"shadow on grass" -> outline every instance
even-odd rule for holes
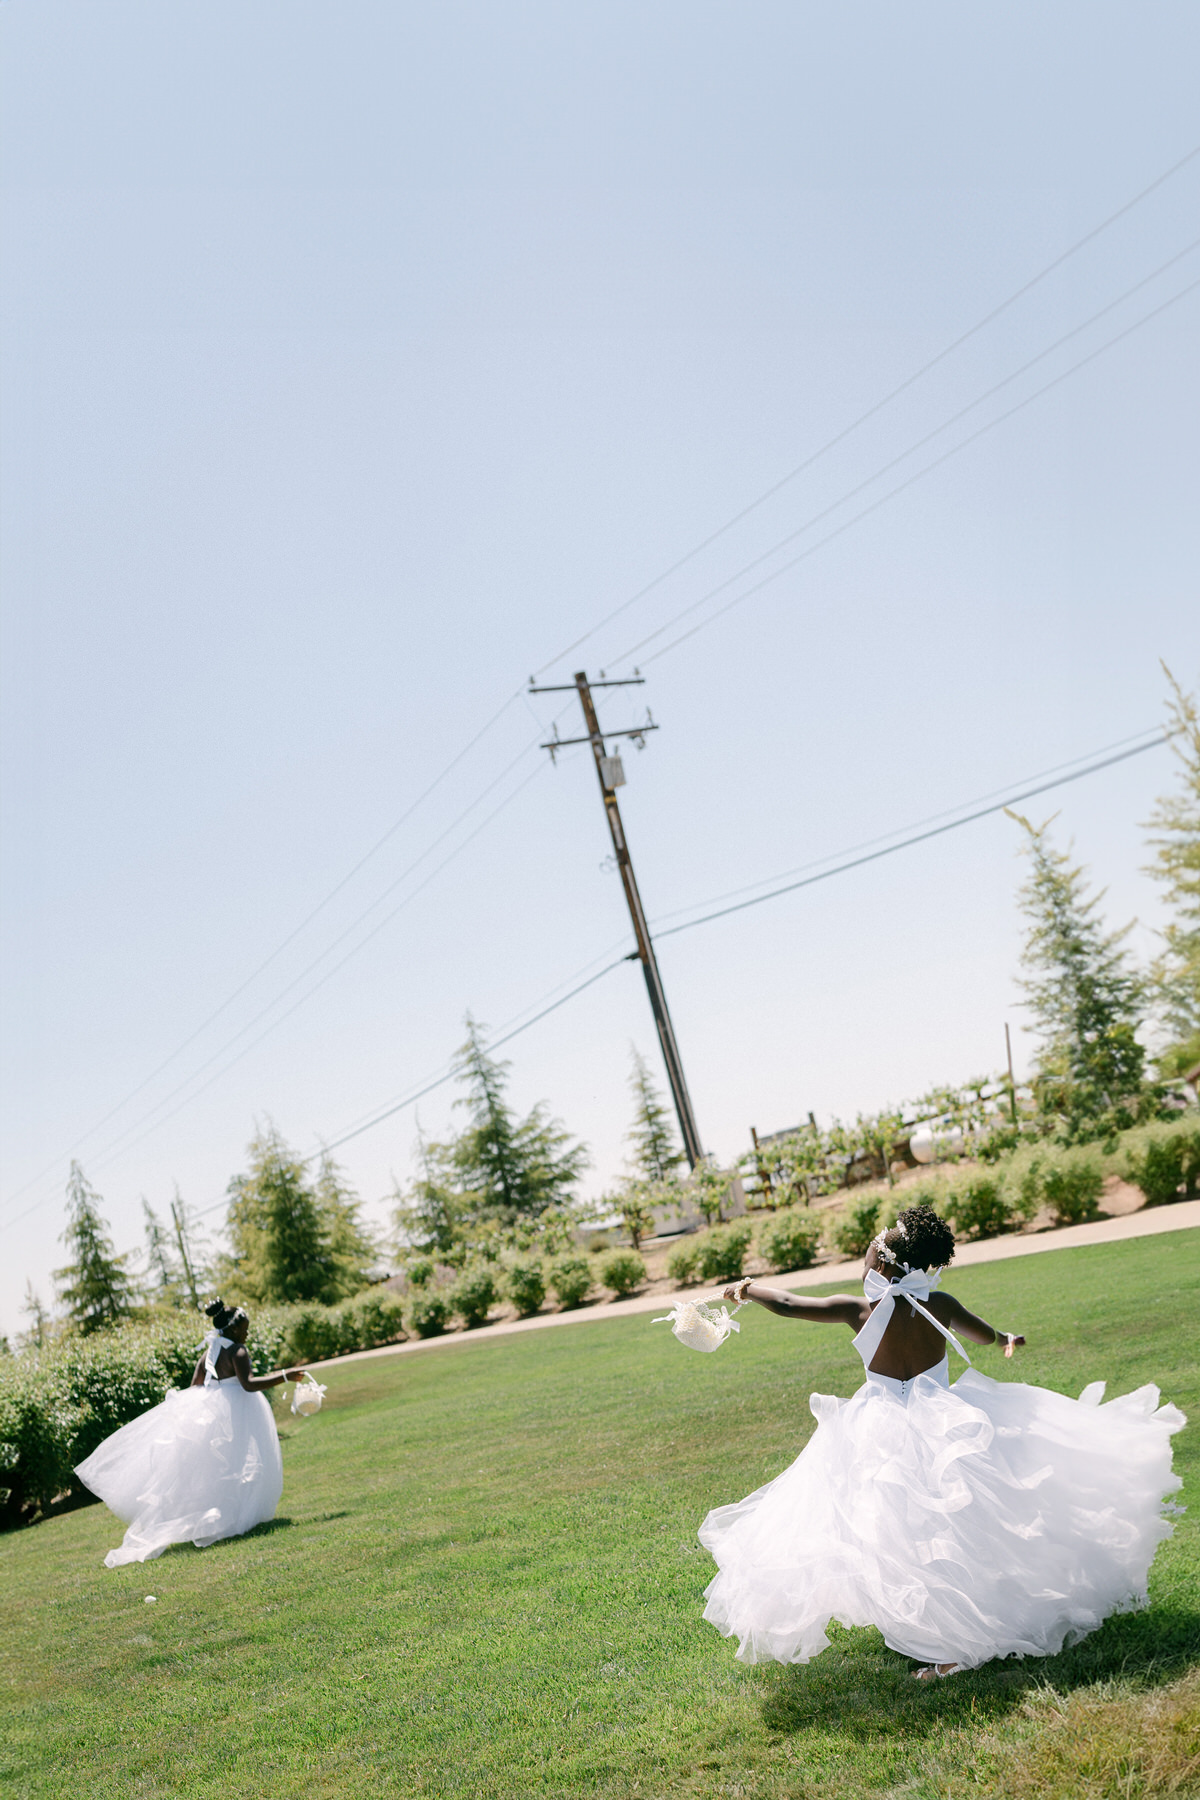
[[[912,1679],[913,1662],[888,1649],[877,1631],[831,1627],[831,1647],[810,1664],[779,1670],[761,1708],[765,1725],[771,1732],[785,1736],[816,1727],[838,1729],[862,1740],[902,1732],[917,1738],[948,1726],[985,1722],[1011,1711],[1031,1687],[1048,1684],[1062,1692],[1118,1676],[1151,1687],[1173,1680],[1200,1661],[1200,1610],[1164,1603],[1141,1613],[1115,1616],[1078,1645],[1050,1658],[998,1660],[943,1681],[920,1683]]]

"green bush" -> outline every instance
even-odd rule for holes
[[[1141,1189],[1148,1205],[1166,1204],[1182,1197],[1194,1198],[1200,1178],[1200,1120],[1193,1113],[1174,1121],[1148,1125],[1128,1134],[1123,1143],[1124,1154],[1121,1172],[1125,1178]]]
[[[626,1251],[612,1254],[601,1264],[600,1275],[603,1284],[608,1287],[619,1297],[630,1294],[645,1281],[647,1272],[642,1257],[634,1252]]]
[[[881,1201],[865,1198],[848,1206],[836,1224],[833,1235],[835,1245],[843,1254],[852,1257],[863,1256],[877,1231]]]
[[[1054,1223],[1059,1226],[1090,1221],[1098,1216],[1098,1201],[1103,1190],[1103,1167],[1096,1153],[1082,1150],[1062,1150],[1048,1155],[1042,1165],[1040,1183],[1042,1199],[1050,1209]]]
[[[698,1247],[698,1270],[702,1280],[734,1280],[742,1274],[745,1260],[752,1236],[752,1227],[748,1222],[742,1221],[735,1224],[714,1228],[705,1234]]]
[[[544,1272],[539,1261],[521,1261],[513,1264],[508,1269],[505,1282],[507,1294],[515,1306],[520,1317],[529,1317],[535,1315],[541,1307],[545,1298],[546,1286]]]
[[[406,1326],[422,1339],[444,1334],[453,1315],[453,1307],[446,1291],[418,1287],[409,1299],[406,1315]]]
[[[349,1318],[355,1339],[354,1349],[368,1349],[379,1347],[403,1338],[403,1305],[398,1295],[385,1287],[375,1287],[351,1300],[344,1302],[340,1310]]]
[[[416,1257],[406,1265],[405,1273],[410,1287],[414,1288],[427,1286],[433,1278],[435,1271],[435,1265],[429,1257]]]
[[[666,1267],[669,1278],[681,1285],[692,1285],[699,1279],[698,1268],[700,1253],[700,1242],[694,1238],[688,1238],[676,1246],[669,1254]]]
[[[820,1241],[820,1224],[807,1209],[798,1207],[780,1210],[759,1234],[758,1251],[772,1270],[781,1272],[811,1267],[814,1262]]]
[[[469,1330],[485,1324],[490,1310],[498,1298],[497,1282],[494,1270],[485,1263],[467,1264],[454,1283],[450,1296],[453,1308]]]
[[[183,1314],[80,1336],[69,1334],[40,1349],[5,1358],[0,1365],[0,1524],[8,1528],[38,1515],[59,1495],[82,1491],[72,1472],[109,1434],[163,1400],[168,1390],[188,1386],[197,1360],[197,1344],[207,1321]]]
[[[992,1237],[1013,1229],[1018,1225],[1020,1216],[1012,1204],[1002,1176],[993,1172],[974,1171],[966,1174],[953,1183],[940,1208],[951,1219],[957,1236],[972,1239]]]
[[[550,1283],[562,1309],[571,1309],[581,1305],[590,1291],[593,1284],[591,1267],[585,1258],[567,1257],[554,1264],[550,1270]]]

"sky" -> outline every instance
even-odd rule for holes
[[[622,956],[632,943],[589,752],[537,748],[582,729],[575,695],[529,696],[582,670],[646,682],[599,695],[603,725],[661,727],[624,753],[623,816],[647,912],[659,933],[874,842],[1150,738],[1163,721],[1164,659],[1187,688],[1200,682],[1195,586],[1200,172],[1194,6],[1082,5],[542,4],[70,4],[9,0],[3,10],[2,844],[0,1331],[19,1331],[26,1281],[50,1299],[72,1157],[99,1192],[119,1250],[139,1245],[143,1199],[162,1212],[177,1187],[219,1239],[222,1197],[256,1130],[272,1125],[305,1157],[331,1145],[377,1223],[412,1172],[416,1135],[453,1128],[453,1083],[388,1111],[446,1073],[469,1012],[499,1037]],[[1021,1075],[1035,1051],[1019,996],[1021,830],[1002,812],[659,943],[663,977],[705,1148],[730,1161],[760,1132],[875,1108],[1002,1065],[1007,1021]],[[514,1105],[546,1104],[590,1149],[593,1196],[622,1172],[631,1046],[658,1056],[638,966],[623,962],[505,1046]],[[1025,803],[1083,861],[1137,957],[1152,954],[1163,912],[1145,871],[1145,820],[1172,773],[1161,745]]]

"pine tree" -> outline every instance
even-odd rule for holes
[[[73,1254],[73,1261],[54,1273],[70,1320],[86,1335],[129,1316],[136,1303],[136,1289],[126,1266],[127,1256],[117,1256],[108,1233],[108,1225],[99,1212],[100,1196],[91,1188],[78,1164],[72,1161],[67,1189],[68,1223],[61,1240]]]
[[[1142,1019],[1142,986],[1122,945],[1130,927],[1107,933],[1098,915],[1104,893],[1088,895],[1085,871],[1048,841],[1049,822],[1038,829],[1020,815],[1011,813],[1027,834],[1032,871],[1018,898],[1029,925],[1022,957],[1026,974],[1019,980],[1041,1035],[1039,1093],[1044,1111],[1060,1115],[1070,1137],[1088,1137],[1134,1122],[1140,1112],[1146,1054],[1136,1034]]]
[[[635,1102],[634,1124],[625,1138],[632,1148],[632,1156],[636,1171],[646,1182],[662,1182],[672,1177],[686,1159],[679,1147],[672,1119],[659,1091],[653,1085],[646,1062],[635,1046],[631,1046],[632,1065],[629,1083]]]
[[[458,1055],[458,1072],[468,1091],[456,1104],[468,1110],[470,1126],[454,1140],[447,1160],[469,1211],[510,1224],[522,1218],[536,1218],[549,1207],[568,1203],[573,1189],[589,1159],[585,1147],[573,1141],[560,1123],[547,1117],[545,1106],[539,1103],[523,1121],[516,1118],[505,1097],[508,1065],[489,1058],[480,1028],[468,1014],[468,1036]]]
[[[361,1201],[346,1181],[340,1167],[327,1155],[323,1155],[316,1187],[316,1198],[329,1244],[339,1297],[358,1295],[369,1283],[380,1253],[375,1236],[361,1218]]]
[[[171,1305],[178,1305],[182,1291],[170,1234],[144,1196],[142,1202],[146,1250],[147,1276],[153,1297]]]
[[[1180,1073],[1200,1059],[1200,715],[1195,696],[1186,694],[1164,663],[1171,692],[1167,705],[1171,749],[1181,767],[1181,784],[1175,792],[1160,798],[1147,826],[1154,855],[1147,871],[1162,887],[1170,916],[1164,931],[1164,950],[1150,968],[1150,988],[1157,1015],[1170,1044],[1159,1062],[1165,1073]]]
[[[200,1287],[205,1272],[195,1227],[190,1212],[176,1185],[170,1211],[184,1288],[193,1309],[200,1310]]]
[[[18,1341],[27,1346],[42,1347],[48,1340],[51,1334],[52,1324],[51,1316],[32,1284],[31,1280],[27,1278],[24,1298],[20,1310],[31,1322],[29,1328]]]
[[[221,1280],[247,1299],[263,1301],[316,1301],[329,1303],[341,1297],[329,1231],[316,1193],[306,1178],[304,1166],[273,1127],[255,1137],[249,1148],[250,1172],[235,1177],[229,1185],[230,1201],[227,1219],[234,1254],[221,1272]]]

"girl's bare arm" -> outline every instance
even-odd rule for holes
[[[249,1354],[244,1345],[239,1345],[234,1352],[234,1371],[239,1382],[247,1392],[263,1392],[283,1383],[287,1380],[296,1380],[303,1372],[302,1367],[269,1374],[263,1377],[257,1377],[252,1374]]]
[[[191,1387],[203,1387],[205,1379],[206,1359],[203,1353],[198,1361],[190,1383]]]
[[[840,1295],[822,1298],[804,1298],[755,1280],[744,1279],[724,1289],[724,1298],[735,1303],[752,1301],[781,1317],[811,1322],[847,1324],[856,1331],[862,1327],[869,1310],[863,1300],[852,1296]]]
[[[1011,1354],[1012,1347],[1026,1343],[1023,1336],[1001,1332],[967,1309],[951,1295],[944,1294],[937,1297],[941,1304],[937,1309],[941,1313],[950,1315],[943,1320],[958,1334],[977,1344],[991,1345],[1003,1340],[1007,1344],[1006,1354]]]

